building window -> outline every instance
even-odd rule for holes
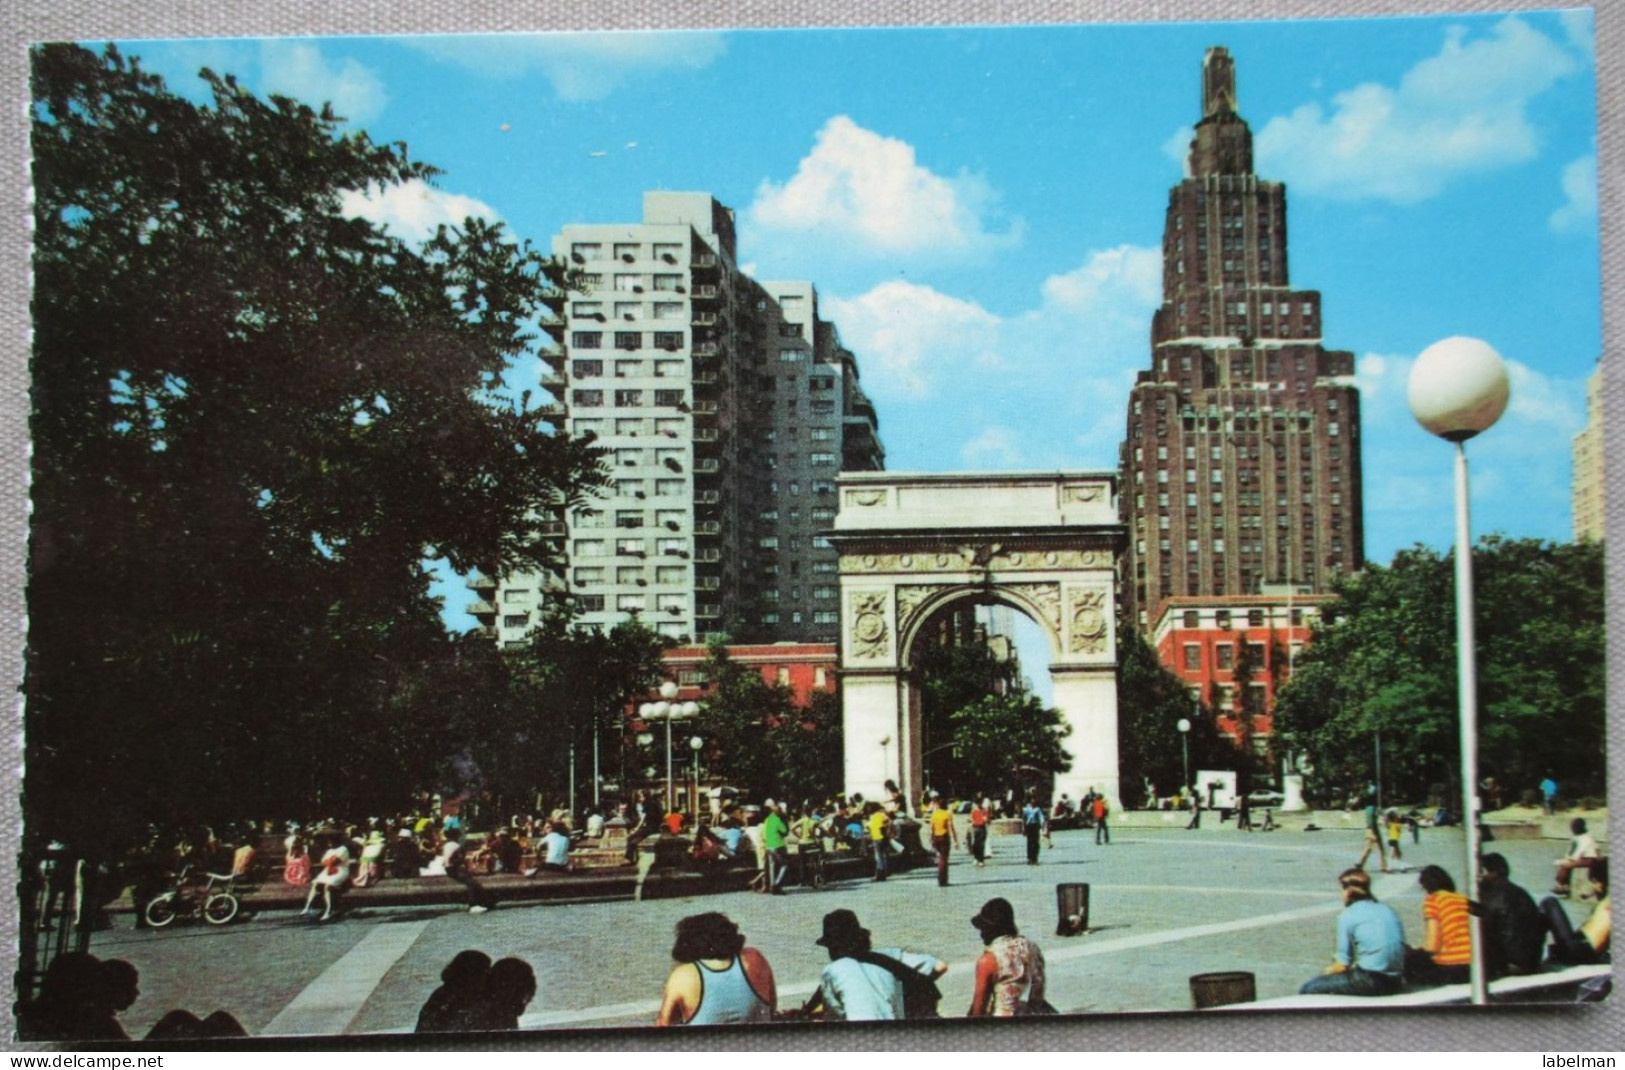
[[[617,611],[625,613],[641,613],[646,607],[646,596],[640,593],[622,594],[617,596],[616,603]]]
[[[605,607],[605,596],[601,594],[586,594],[577,596],[576,603],[583,612],[602,612]]]
[[[624,261],[634,259],[641,253],[641,246],[637,243],[616,243],[614,246],[614,256]]]
[[[601,259],[603,255],[603,247],[601,243],[591,242],[572,243],[571,251],[572,259],[579,261]]]
[[[627,274],[617,273],[614,277],[614,289],[618,292],[642,292],[642,276],[637,274]]]
[[[681,390],[674,390],[665,389],[654,391],[654,405],[664,407],[679,406],[685,403],[685,393]]]
[[[1264,617],[1265,615],[1263,609],[1250,609],[1248,612],[1248,627],[1255,628],[1263,627],[1265,622]]]
[[[509,604],[525,602],[529,600],[531,593],[529,589],[510,588],[504,591],[503,596],[503,602]]]
[[[578,586],[587,586],[603,583],[605,573],[603,567],[581,567],[573,570],[573,582]]]
[[[833,465],[835,462],[835,457],[833,453],[821,452],[814,452],[809,455],[809,460],[812,465]]]
[[[643,391],[634,389],[615,390],[614,397],[614,405],[621,407],[634,407],[642,405]]]
[[[1234,666],[1234,644],[1226,643],[1215,644],[1214,650],[1216,657],[1216,668],[1220,670],[1232,670]]]
[[[654,243],[652,247],[653,257],[668,263],[677,263],[683,251],[682,245],[675,243]]]
[[[1196,610],[1187,610],[1183,612],[1182,621],[1182,626],[1187,629],[1194,629],[1200,627],[1200,613]]]
[[[670,351],[680,349],[683,344],[683,334],[679,332],[662,331],[653,333],[653,343],[656,348]]]
[[[607,545],[604,540],[594,539],[579,539],[574,541],[573,552],[574,557],[581,558],[605,556]]]
[[[636,350],[640,348],[642,343],[642,336],[640,332],[632,332],[616,331],[614,337],[615,348],[622,350]]]
[[[571,346],[577,349],[597,349],[602,348],[603,333],[599,332],[578,331],[572,333]]]
[[[662,320],[681,319],[683,315],[684,305],[680,302],[656,302],[653,307],[653,319]]]
[[[572,404],[582,407],[598,407],[603,405],[604,391],[600,390],[583,390],[579,389],[572,391]]]
[[[1186,671],[1199,671],[1201,667],[1200,645],[1196,643],[1188,643],[1183,645],[1183,663]]]
[[[579,378],[601,377],[604,373],[603,360],[575,360],[572,365],[572,373],[574,377]]]
[[[645,555],[645,542],[641,539],[616,539],[616,554],[623,556],[634,556],[641,557]]]
[[[1216,626],[1222,630],[1228,630],[1231,626],[1231,614],[1229,610],[1220,609],[1216,613]]]

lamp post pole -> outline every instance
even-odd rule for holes
[[[1409,375],[1408,398],[1413,415],[1426,430],[1455,444],[1455,559],[1458,689],[1463,810],[1469,899],[1480,900],[1479,859],[1481,836],[1478,801],[1477,708],[1476,665],[1468,471],[1464,442],[1492,426],[1504,412],[1511,392],[1503,359],[1490,345],[1475,338],[1449,337],[1422,351]],[[1475,914],[1469,916],[1473,953],[1470,971],[1471,1000],[1476,1005],[1488,1004],[1481,918]]]
[[[1184,718],[1180,718],[1176,725],[1181,737],[1183,761],[1183,787],[1187,792],[1191,789],[1188,752],[1188,736],[1192,722]]]

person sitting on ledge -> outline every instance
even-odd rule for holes
[[[1422,948],[1407,948],[1405,962],[1405,980],[1415,984],[1436,985],[1464,983],[1469,980],[1471,957],[1470,911],[1467,897],[1457,892],[1453,880],[1443,868],[1436,865],[1428,865],[1420,872],[1419,883],[1426,894],[1422,907],[1425,931]]]
[[[1573,838],[1565,855],[1553,863],[1556,867],[1555,882],[1552,891],[1553,895],[1564,897],[1570,896],[1570,882],[1573,871],[1577,869],[1591,869],[1599,855],[1599,849],[1595,840],[1588,831],[1584,818],[1575,817],[1571,822],[1570,827]]]
[[[1352,867],[1338,876],[1345,906],[1337,919],[1335,961],[1323,974],[1304,983],[1299,994],[1326,994],[1368,996],[1392,995],[1401,991],[1404,983],[1405,946],[1402,921],[1392,908],[1377,902],[1370,892],[1370,876],[1362,869]]]
[[[1608,962],[1611,939],[1611,909],[1608,891],[1608,859],[1599,857],[1590,864],[1590,877],[1599,900],[1588,918],[1576,932],[1562,904],[1554,897],[1545,898],[1540,905],[1541,912],[1553,939],[1547,957],[1547,965],[1588,965]]]

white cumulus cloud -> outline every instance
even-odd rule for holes
[[[441,60],[458,64],[478,76],[515,79],[537,72],[550,81],[561,101],[591,101],[605,98],[626,81],[664,70],[694,70],[706,67],[726,51],[726,38],[718,32],[599,32],[491,35],[403,38],[401,43]]]
[[[1571,232],[1587,227],[1595,221],[1597,216],[1597,160],[1593,154],[1572,161],[1564,168],[1561,184],[1566,201],[1549,216],[1549,223],[1553,229],[1560,232]]]
[[[353,59],[330,64],[316,44],[300,41],[269,40],[262,43],[260,51],[261,89],[266,93],[283,95],[319,107],[322,102],[330,102],[337,115],[354,124],[362,124],[381,115],[388,100],[383,81],[376,72]]]
[[[460,227],[468,216],[497,222],[500,217],[494,209],[478,199],[439,190],[417,178],[402,183],[346,191],[341,195],[340,212],[347,217],[364,219],[383,227],[402,240],[417,243],[431,238],[440,225]]]
[[[850,301],[832,296],[823,299],[824,309],[838,326],[844,342],[858,354],[866,387],[878,398],[889,394],[909,398],[925,397],[956,368],[996,365],[999,318],[975,303],[946,295],[926,286],[900,281],[889,281]]]
[[[1010,428],[996,425],[986,427],[962,446],[960,452],[961,459],[973,469],[1017,468],[1021,466],[1023,454],[1017,445],[1017,436]]]
[[[1394,87],[1370,82],[1334,96],[1329,108],[1315,101],[1267,122],[1256,139],[1260,171],[1278,175],[1298,190],[1347,200],[1378,199],[1400,204],[1418,203],[1439,193],[1452,179],[1529,160],[1538,153],[1539,136],[1528,116],[1529,102],[1580,67],[1571,51],[1514,16],[1498,22],[1488,35],[1470,38],[1463,27],[1451,27],[1439,53],[1415,65]]]
[[[847,116],[835,116],[818,132],[813,149],[800,162],[796,173],[782,184],[764,180],[746,214],[748,225],[768,234],[820,235],[847,246],[852,251],[884,255],[962,256],[1020,240],[1019,220],[1002,232],[989,231],[986,216],[995,206],[996,197],[982,178],[963,172],[954,178],[942,177],[919,163],[912,145],[863,128]]]

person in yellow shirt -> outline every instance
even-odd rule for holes
[[[930,823],[933,847],[937,860],[937,883],[945,887],[949,884],[948,875],[950,849],[958,846],[957,828],[951,811],[942,802],[937,792],[932,791],[929,800],[928,818]]]
[[[868,814],[866,821],[874,857],[875,872],[874,881],[882,881],[887,880],[891,838],[890,815],[879,804],[869,803],[866,807]]]

